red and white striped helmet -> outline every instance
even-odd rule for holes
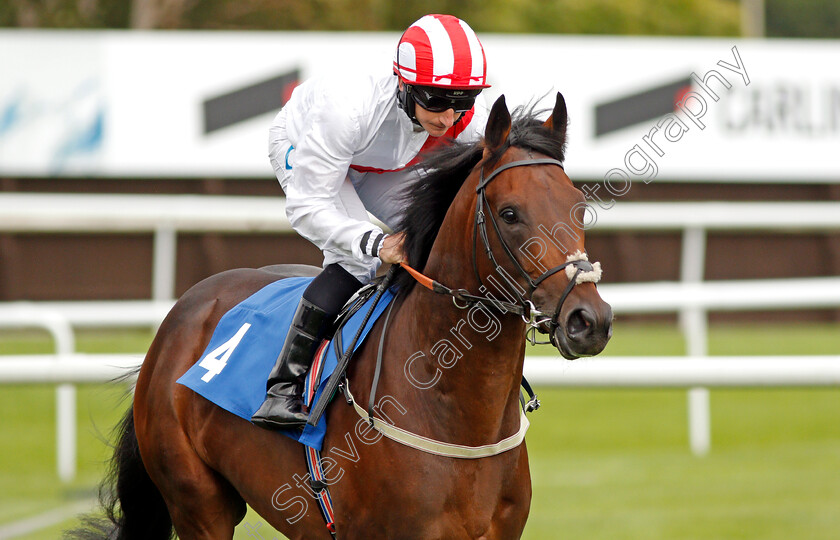
[[[451,88],[486,88],[490,86],[486,82],[486,61],[483,48],[475,33],[467,23],[451,15],[431,14],[421,18],[408,27],[400,39],[394,59],[394,71],[403,82],[412,85]]]

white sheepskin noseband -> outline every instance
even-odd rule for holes
[[[592,265],[592,270],[580,272],[577,276],[576,284],[587,282],[597,283],[601,279],[602,273],[600,262],[595,262],[590,264]],[[581,261],[588,261],[588,255],[584,252],[577,250],[576,252],[571,254],[567,257],[566,262]],[[565,267],[565,272],[569,280],[572,279],[577,271],[577,267],[574,265],[569,265]]]

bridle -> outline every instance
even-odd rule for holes
[[[546,271],[535,279],[523,268],[505,241],[492,211],[485,212],[490,206],[486,196],[486,188],[500,173],[516,167],[538,165],[555,165],[563,169],[563,162],[550,158],[535,158],[510,162],[494,170],[486,178],[482,167],[476,192],[477,198],[474,217],[473,238],[473,268],[482,292],[489,291],[482,279],[478,270],[478,237],[480,236],[487,256],[498,275],[502,278],[505,295],[515,299],[515,303],[497,299],[491,295],[483,296],[471,294],[466,289],[452,289],[423,275],[404,263],[402,265],[420,283],[435,292],[452,296],[455,305],[463,309],[475,303],[492,306],[504,312],[509,312],[519,315],[528,326],[532,343],[550,343],[556,347],[555,332],[559,326],[558,319],[564,303],[582,274],[592,272],[596,269],[589,261],[583,258],[569,260]],[[553,313],[549,316],[538,310],[530,299],[535,291],[547,278],[570,266],[575,269]],[[488,216],[503,250],[518,272],[526,281],[530,290],[525,293],[519,285],[498,262],[490,244],[486,221]],[[544,334],[549,334],[549,342],[537,342],[534,333],[538,331]],[[467,305],[459,305],[458,301],[463,302]],[[543,326],[548,322],[548,330]]]

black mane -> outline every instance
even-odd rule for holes
[[[403,200],[406,210],[395,232],[405,232],[405,249],[409,265],[418,270],[423,270],[436,237],[449,207],[466,179],[482,157],[485,146],[483,140],[470,144],[453,142],[427,154],[417,167],[422,177],[405,191]],[[533,108],[518,107],[513,113],[511,132],[506,143],[489,156],[484,166],[493,166],[511,146],[520,148],[564,162],[566,141],[560,132],[545,128],[537,115],[544,111],[535,112]],[[416,282],[404,271],[395,279],[401,293],[408,293]]]

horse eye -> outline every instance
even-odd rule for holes
[[[508,224],[512,224],[518,221],[518,218],[516,212],[510,208],[505,208],[499,214],[502,219]]]

